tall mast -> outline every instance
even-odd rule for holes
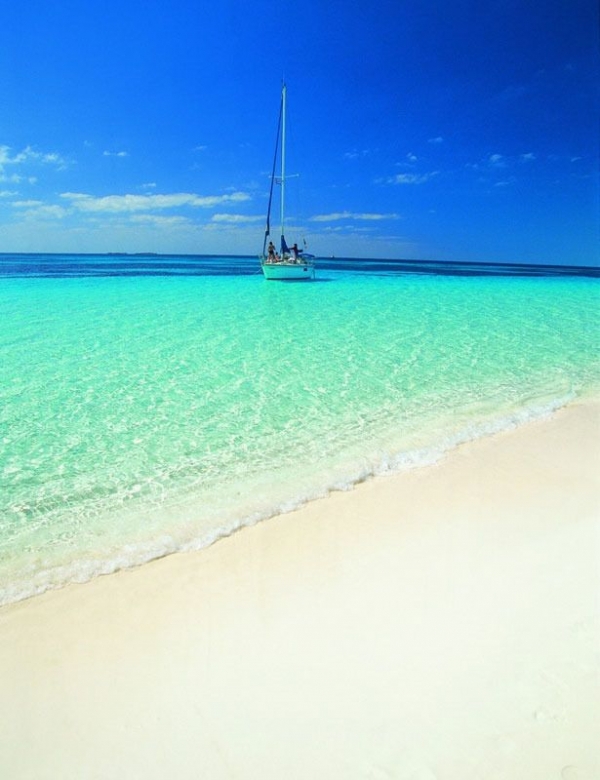
[[[286,86],[284,82],[282,89],[282,141],[281,164],[281,205],[280,209],[281,213],[281,236],[284,237],[284,217],[285,195],[285,159],[286,137]]]

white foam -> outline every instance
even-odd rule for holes
[[[368,464],[362,463],[349,469],[345,474],[336,476],[328,482],[309,486],[302,492],[210,528],[188,538],[178,539],[168,534],[162,534],[151,540],[141,543],[124,545],[108,557],[82,558],[62,566],[51,567],[29,576],[21,576],[0,589],[0,606],[14,603],[69,584],[83,584],[99,576],[111,574],[124,569],[133,568],[177,552],[196,551],[205,548],[245,527],[249,527],[274,516],[290,512],[313,500],[325,497],[332,491],[350,490],[357,484],[376,476],[429,466],[438,462],[451,451],[468,442],[515,428],[532,421],[547,418],[574,399],[575,394],[571,393],[565,396],[538,401],[482,421],[476,420],[445,436],[442,440],[427,447],[393,453],[381,453]]]

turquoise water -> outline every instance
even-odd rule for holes
[[[372,273],[322,268],[318,282],[298,284],[269,283],[254,273],[254,265],[232,268],[222,259],[219,272],[180,270],[168,275],[154,275],[150,258],[135,266],[113,258],[98,275],[80,273],[78,258],[65,258],[63,272],[40,274],[38,269],[7,273],[0,283],[0,604],[72,581],[80,581],[181,549],[200,548],[233,530],[374,474],[433,462],[459,443],[544,415],[579,396],[597,392],[600,385],[600,287],[594,278]]]

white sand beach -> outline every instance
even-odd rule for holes
[[[224,780],[592,780],[600,778],[600,682],[598,658],[600,643],[600,402],[576,403],[545,420],[460,447],[438,465],[369,481],[233,535],[200,552],[174,555],[142,567],[50,593],[0,609],[0,777],[10,780],[162,780],[166,778]]]

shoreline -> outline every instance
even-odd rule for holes
[[[572,403],[548,417],[458,446],[434,465],[374,478],[236,532],[201,550],[171,555],[79,585],[71,585],[0,608],[0,729],[0,767],[14,780],[93,777],[196,778],[329,778],[491,780],[591,780],[600,773],[593,725],[600,715],[597,669],[600,518],[600,401],[588,398]]]
[[[526,426],[533,422],[545,420],[571,405],[600,402],[600,391],[589,390],[583,397],[566,400],[558,398],[532,406],[525,406],[467,425],[447,434],[446,438],[436,444],[398,453],[381,464],[369,458],[369,466],[363,474],[356,473],[340,483],[336,478],[330,485],[323,486],[313,493],[283,500],[278,507],[253,511],[247,516],[222,526],[204,530],[203,534],[190,539],[177,541],[168,529],[157,537],[125,545],[112,551],[109,557],[82,557],[68,562],[56,564],[35,574],[31,580],[20,578],[0,587],[0,609],[40,596],[47,592],[91,582],[98,578],[137,568],[172,555],[201,551],[244,529],[303,508],[315,501],[321,501],[338,492],[352,491],[365,482],[382,477],[393,476],[439,464],[463,446]]]

